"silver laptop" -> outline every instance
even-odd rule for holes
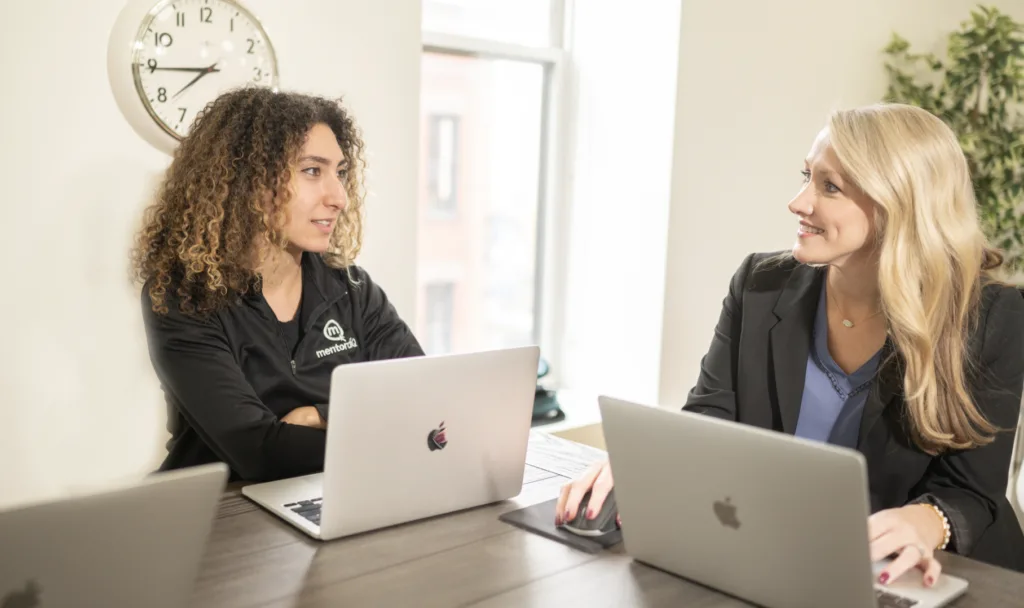
[[[484,352],[408,358],[340,365],[332,372],[324,473],[245,486],[243,494],[315,539],[327,540],[512,498],[521,491],[538,369],[539,348],[529,346]]]
[[[869,514],[865,460],[859,452],[693,413],[675,411],[603,397],[598,399],[610,461],[615,478],[615,497],[623,523],[624,549],[637,560],[751,602],[771,608],[892,606],[922,608],[942,607],[964,593],[967,581],[943,573],[933,588],[924,588],[921,571],[914,569],[885,587],[874,584],[886,562],[870,562],[867,522]]]
[[[153,475],[136,483],[113,487],[89,494],[16,507],[0,513],[0,608],[110,607],[180,608],[188,605],[215,512],[228,476],[228,466],[219,463]]]

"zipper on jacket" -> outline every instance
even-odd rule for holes
[[[294,359],[293,358],[290,362],[291,368],[293,375],[297,374],[296,373],[296,363]]]

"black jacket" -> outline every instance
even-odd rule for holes
[[[1024,297],[1013,287],[991,284],[984,286],[978,327],[969,340],[969,353],[978,366],[970,381],[973,398],[990,423],[1008,431],[999,433],[994,442],[982,447],[933,457],[915,447],[904,424],[907,416],[898,357],[886,357],[895,351],[890,339],[884,347],[881,367],[865,403],[857,447],[867,461],[872,512],[922,501],[933,502],[945,510],[953,531],[949,550],[1007,568],[1024,571],[1024,534],[1006,497],[1008,473],[1024,383]],[[757,267],[769,254],[749,255],[733,277],[709,352],[703,358],[698,381],[690,393],[684,409],[792,434],[796,431],[814,317],[825,272],[820,269],[788,261],[780,265]]]
[[[141,300],[151,360],[165,394],[168,410],[168,454],[160,469],[167,470],[221,460],[230,466],[233,480],[271,480],[317,472],[323,470],[326,431],[284,423],[279,420],[296,407],[315,405],[326,419],[331,372],[339,364],[421,355],[423,351],[407,325],[399,317],[383,291],[359,266],[351,269],[355,283],[348,281],[345,271],[329,268],[318,254],[303,255],[302,336],[293,354],[287,347],[276,316],[259,291],[242,297],[231,306],[203,320],[180,313],[177,299],[168,297],[168,315],[154,314],[146,285]]]

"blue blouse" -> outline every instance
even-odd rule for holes
[[[826,281],[823,281],[813,329],[805,376],[805,382],[795,435],[806,438],[852,448],[856,448],[863,410],[870,386],[878,367],[881,349],[857,370],[848,375],[833,359],[828,348],[828,325],[826,301]]]

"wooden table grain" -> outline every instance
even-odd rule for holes
[[[588,606],[693,606],[721,608],[750,605],[699,585],[635,562],[620,547],[597,555],[587,554],[498,521],[499,514],[554,498],[564,481],[575,477],[604,453],[536,430],[531,435],[523,491],[512,500],[328,542],[315,541],[244,498],[237,487],[230,488],[222,498],[195,589],[192,605],[201,608],[265,607],[284,608],[331,606],[505,607]],[[952,605],[958,608],[1022,605],[1024,575],[952,555],[943,555],[945,571],[970,580],[969,592]]]

